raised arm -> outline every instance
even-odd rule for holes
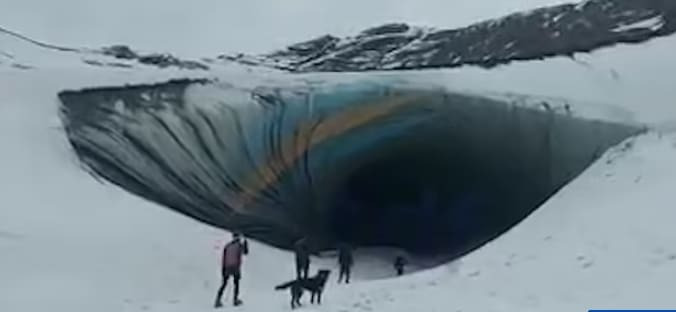
[[[247,240],[245,240],[247,239],[243,240],[242,247],[242,253],[246,255],[249,253],[248,244]]]

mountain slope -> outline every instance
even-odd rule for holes
[[[376,70],[391,70],[433,68],[449,68],[472,65],[488,68],[517,61],[536,60],[558,56],[572,57],[576,54],[589,52],[622,43],[638,43],[676,32],[676,3],[668,0],[648,1],[616,0],[591,0],[573,4],[567,4],[536,9],[478,23],[460,29],[437,29],[416,27],[405,24],[388,24],[365,30],[354,37],[340,38],[329,35],[293,45],[279,51],[259,56],[221,56],[222,59],[234,60],[250,64],[260,64],[297,72],[334,72]]]
[[[4,65],[19,69],[29,69],[37,67],[63,67],[76,66],[82,63],[92,66],[114,68],[129,68],[140,65],[151,66],[161,68],[177,68],[191,70],[206,70],[210,67],[201,62],[190,60],[183,60],[166,53],[139,53],[124,45],[115,45],[98,49],[90,48],[72,48],[42,42],[4,28],[0,26],[0,66]]]

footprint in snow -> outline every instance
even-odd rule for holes
[[[584,263],[583,262],[582,268],[585,269],[586,269],[592,266],[595,263],[592,261],[588,261]]]
[[[594,263],[594,261],[592,260],[588,260],[585,256],[579,255],[581,256],[577,256],[576,259],[579,262],[583,262],[582,264],[582,268],[585,269],[591,267]]]

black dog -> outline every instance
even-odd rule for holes
[[[311,292],[311,303],[315,303],[315,296],[317,299],[317,303],[321,305],[321,298],[324,287],[330,274],[330,270],[319,270],[315,276],[304,279],[298,279],[284,283],[275,287],[275,290],[281,290],[290,288],[291,300],[291,305],[292,309],[301,305],[300,300],[304,290],[307,290]]]

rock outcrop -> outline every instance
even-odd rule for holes
[[[516,61],[538,60],[559,56],[572,57],[577,53],[584,53],[619,44],[640,43],[656,37],[671,35],[676,31],[676,1],[664,0],[639,1],[631,0],[589,0],[576,4],[566,4],[521,12],[456,29],[439,29],[415,27],[405,24],[389,24],[365,30],[353,37],[341,38],[328,35],[290,46],[282,50],[260,56],[221,56],[222,59],[273,67],[294,72],[333,72],[383,70],[399,70],[433,68],[450,68],[471,65],[489,68]]]

